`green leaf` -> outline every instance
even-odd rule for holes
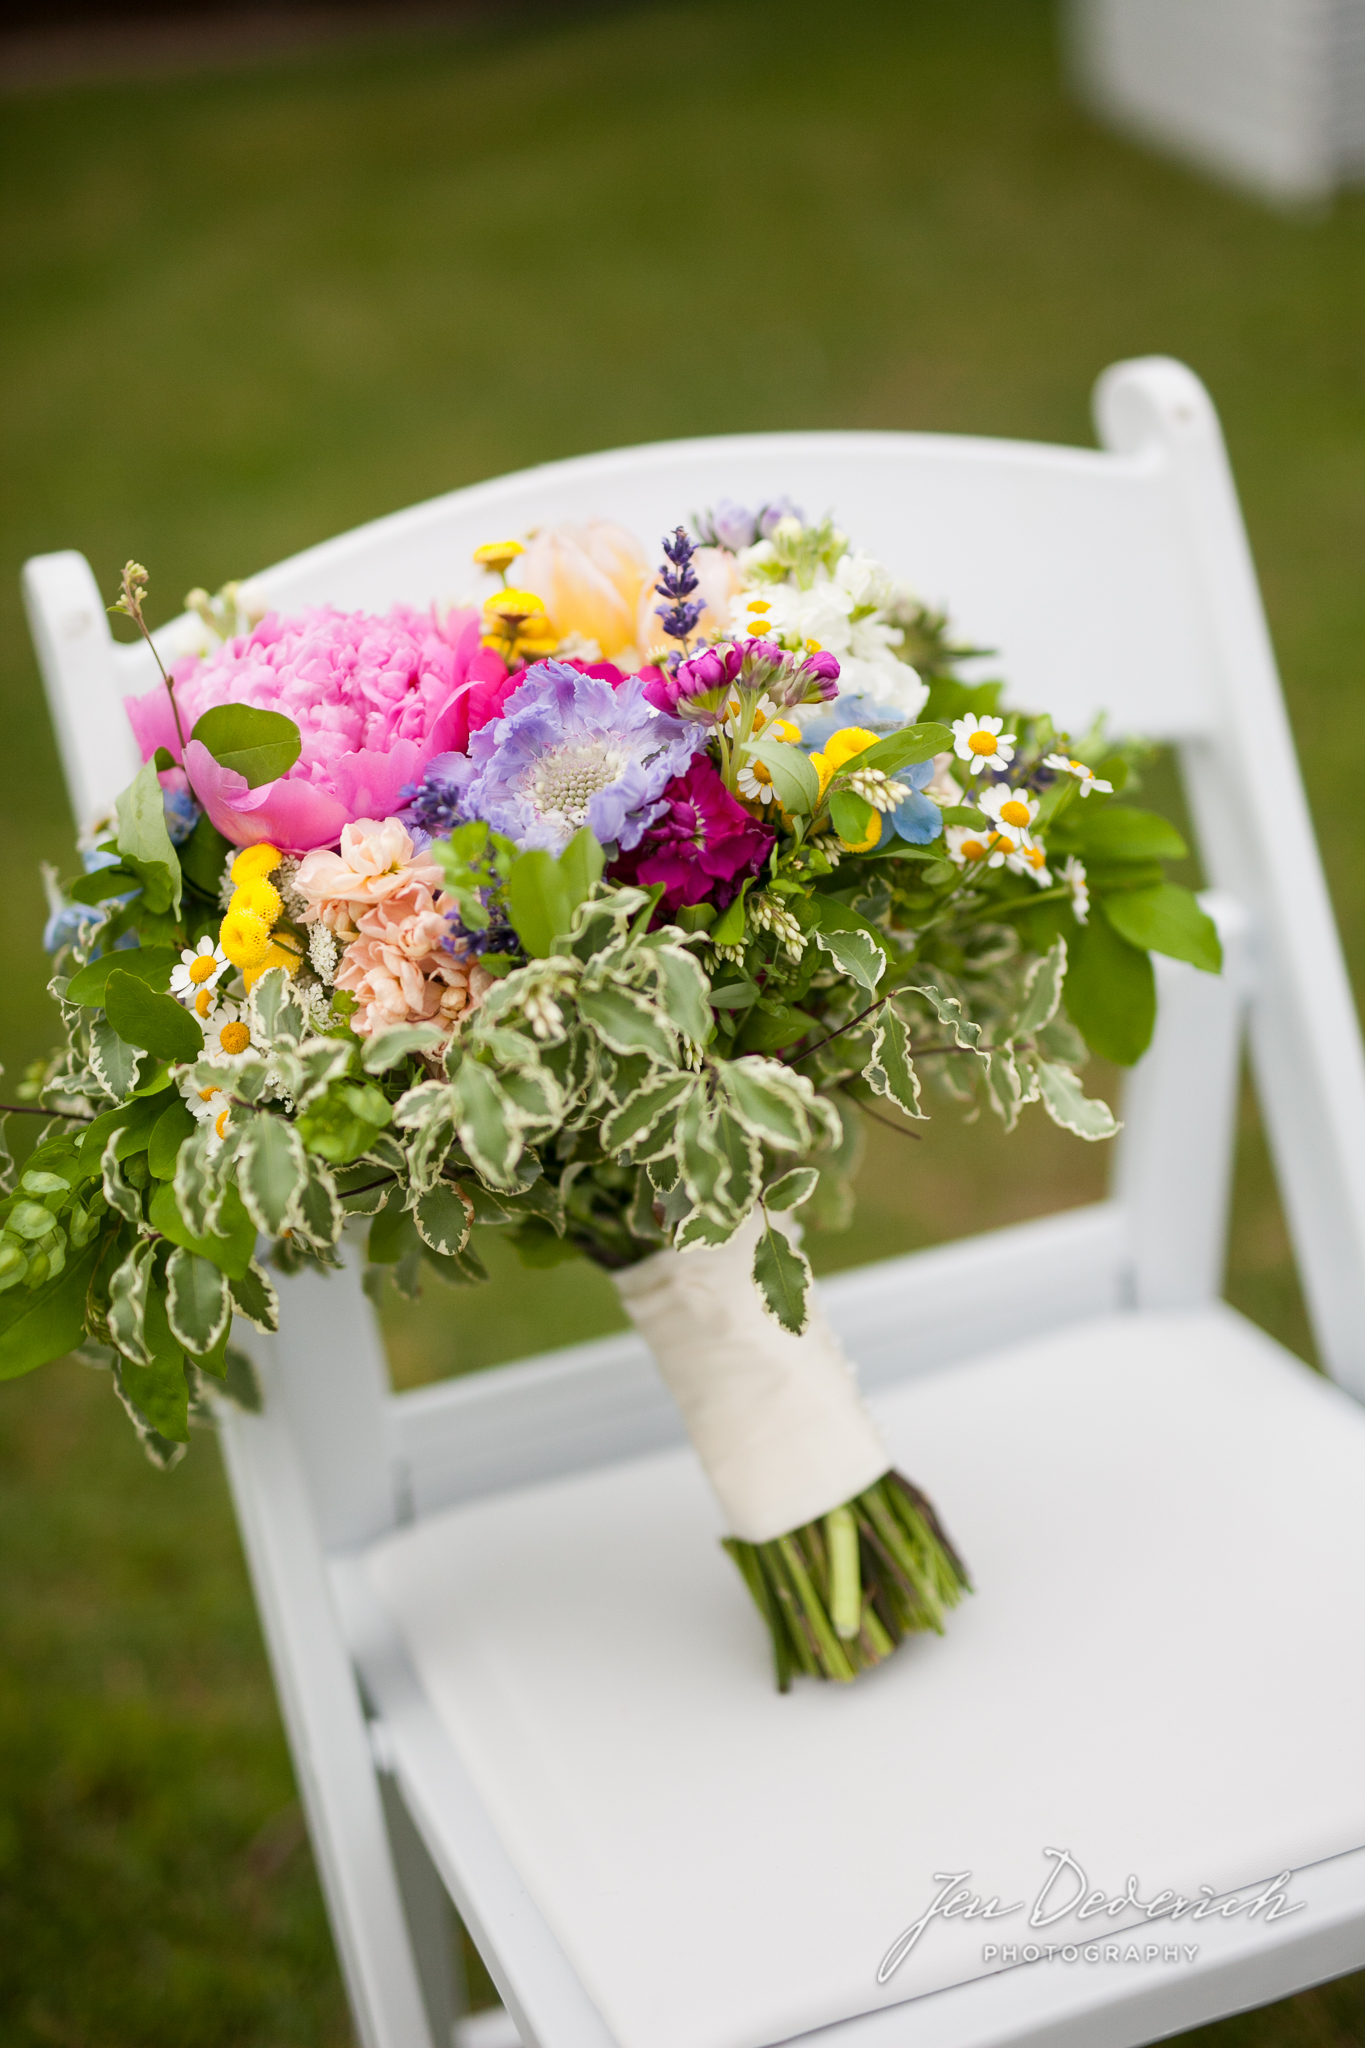
[[[417,1230],[424,1243],[431,1249],[444,1256],[453,1256],[463,1249],[468,1239],[472,1215],[472,1205],[451,1185],[443,1183],[419,1197],[413,1212]]]
[[[738,894],[710,927],[709,936],[714,945],[737,946],[745,937],[746,921],[745,899],[753,881],[751,876],[744,881]]]
[[[229,1343],[224,1354],[224,1367],[223,1392],[238,1407],[247,1413],[260,1413],[263,1407],[263,1395],[254,1364],[244,1351]]]
[[[368,1237],[367,1256],[369,1263],[377,1265],[397,1265],[411,1250],[421,1251],[421,1241],[412,1212],[391,1204],[374,1219]]]
[[[172,1336],[184,1350],[199,1357],[212,1351],[225,1332],[231,1315],[231,1301],[225,1276],[215,1263],[181,1246],[172,1250],[166,1270],[168,1323]]]
[[[559,857],[559,867],[567,889],[571,911],[589,898],[603,874],[605,863],[604,850],[591,829],[585,826],[572,838]],[[560,930],[567,932],[568,922]]]
[[[104,1018],[97,1018],[90,1027],[90,1053],[91,1067],[101,1084],[120,1106],[136,1085],[142,1054],[138,1048],[124,1041],[111,1022]]]
[[[201,1236],[192,1232],[181,1210],[174,1187],[170,1182],[160,1182],[153,1194],[148,1213],[151,1225],[173,1244],[195,1253],[216,1265],[234,1281],[241,1281],[247,1273],[255,1249],[256,1227],[248,1214],[237,1188],[228,1186],[218,1215],[222,1233],[209,1232]]]
[[[784,1214],[804,1205],[815,1191],[820,1178],[819,1169],[810,1166],[794,1167],[763,1189],[763,1200],[765,1207],[774,1213]]]
[[[1052,1021],[1060,1002],[1067,964],[1067,948],[1065,940],[1059,938],[1045,956],[1030,968],[1025,980],[1023,1002],[1010,1035],[1016,1038],[1030,1038]]]
[[[920,763],[936,754],[953,750],[954,739],[950,728],[940,723],[931,722],[904,728],[890,735],[854,758],[848,765],[859,769],[875,768],[892,777],[903,767]]]
[[[178,916],[183,886],[180,865],[165,822],[164,799],[154,763],[149,760],[117,799],[118,851],[123,861],[143,884],[145,905],[153,913],[172,908]]]
[[[657,1074],[612,1110],[602,1126],[602,1144],[605,1151],[613,1155],[639,1144],[651,1134],[669,1109],[696,1085],[694,1077],[689,1073],[679,1071]]]
[[[101,1160],[102,1191],[111,1209],[136,1226],[142,1221],[141,1197],[137,1190],[128,1185],[119,1167],[118,1146],[121,1133],[116,1131],[108,1139]]]
[[[1077,843],[1087,862],[1130,861],[1153,859],[1174,860],[1186,857],[1188,850],[1182,837],[1166,819],[1157,814],[1125,805],[1110,803],[1094,806],[1083,799],[1072,807],[1066,818],[1065,839]]]
[[[581,1016],[613,1051],[623,1054],[642,1053],[661,1064],[671,1064],[674,1057],[673,1039],[663,1016],[648,999],[631,990],[609,984],[599,989],[579,991],[578,1006]]]
[[[205,1048],[202,1030],[191,1014],[172,995],[158,993],[126,970],[114,969],[108,976],[104,1000],[106,1018],[125,1044],[143,1048],[159,1060],[184,1062],[198,1058]]]
[[[1099,900],[1104,915],[1122,937],[1134,945],[1188,962],[1204,972],[1219,973],[1222,965],[1222,949],[1215,924],[1200,907],[1194,894],[1184,887],[1164,883],[1155,887],[1106,893]]]
[[[140,878],[121,865],[103,867],[78,877],[63,887],[70,901],[92,907],[114,898],[136,892],[141,886]]]
[[[708,1112],[703,1091],[694,1091],[684,1104],[678,1120],[678,1150],[687,1194],[697,1207],[715,1216],[724,1216],[734,1208],[726,1198],[729,1169],[716,1126],[717,1119]]]
[[[496,1184],[510,1181],[523,1144],[520,1123],[509,1100],[493,1073],[479,1062],[466,1057],[451,1080],[458,1109],[457,1129],[461,1143],[480,1172]]]
[[[233,1307],[236,1313],[264,1332],[277,1332],[279,1327],[279,1301],[273,1282],[253,1258],[242,1275],[228,1275]]]
[[[200,816],[188,838],[178,850],[184,877],[217,906],[220,886],[229,855],[237,850],[212,823],[205,811]]]
[[[179,958],[179,949],[172,947],[140,947],[112,951],[91,962],[72,977],[65,991],[64,1000],[74,1004],[99,1007],[104,1005],[106,984],[111,973],[118,971],[129,973],[151,988],[164,990],[168,986],[171,972]]]
[[[924,1120],[920,1107],[920,1083],[912,1061],[910,1032],[898,1014],[887,1003],[878,1014],[869,1061],[863,1071],[865,1079],[876,1094],[890,1101],[909,1118]]]
[[[65,1265],[60,1273],[31,1293],[19,1286],[0,1297],[0,1380],[18,1377],[77,1348],[85,1334],[86,1291],[102,1246],[98,1238]]]
[[[238,1185],[246,1211],[259,1230],[270,1236],[278,1236],[291,1220],[308,1172],[302,1141],[296,1129],[282,1117],[267,1113],[255,1116],[244,1133],[238,1153],[237,1172]]]
[[[767,999],[750,1010],[735,1039],[735,1052],[740,1055],[763,1054],[780,1050],[804,1037],[814,1026],[815,1020],[799,1008]]]
[[[164,1108],[156,1097],[144,1098],[145,1106],[153,1112],[155,1119],[147,1145],[149,1169],[155,1178],[165,1181],[173,1181],[180,1147],[185,1140],[193,1135],[197,1127],[195,1120],[179,1095]]]
[[[144,1331],[156,1247],[147,1239],[138,1239],[110,1277],[107,1322],[111,1339],[125,1357],[138,1364],[149,1365],[153,1357]]]
[[[784,1233],[778,1230],[765,1217],[765,1228],[755,1248],[753,1276],[766,1312],[784,1328],[795,1335],[803,1334],[808,1322],[807,1293],[811,1278],[810,1267],[803,1253],[794,1247]]]
[[[737,1115],[758,1137],[780,1150],[805,1150],[811,1142],[812,1134],[802,1090],[793,1076],[775,1062],[753,1058],[742,1058],[725,1064],[720,1070],[722,1084]]]
[[[294,1203],[291,1227],[318,1251],[329,1249],[339,1237],[345,1218],[331,1174],[318,1158],[310,1156],[307,1160],[307,1171]]]
[[[568,882],[552,854],[543,849],[533,849],[521,854],[513,866],[507,884],[508,916],[527,953],[531,958],[546,958],[554,952],[556,935],[567,928],[571,910]]]
[[[434,1049],[440,1045],[444,1035],[439,1027],[425,1024],[399,1026],[379,1033],[368,1041],[364,1049],[362,1062],[366,1072],[377,1075],[388,1071],[411,1054]]]
[[[812,935],[817,946],[831,957],[842,972],[869,993],[874,993],[885,970],[886,953],[873,935],[861,930],[829,930],[817,927]]]
[[[712,1034],[713,1022],[710,1011],[707,980],[699,964],[691,953],[675,946],[658,946],[651,951],[663,988],[664,1005],[671,1019],[688,1038],[703,1045]]]
[[[800,744],[772,739],[760,739],[747,741],[745,751],[748,759],[761,761],[768,770],[774,790],[784,809],[793,816],[810,816],[819,804],[820,787],[819,774]]]
[[[1055,1123],[1087,1141],[1103,1140],[1114,1136],[1120,1127],[1106,1103],[1099,1099],[1086,1096],[1078,1078],[1069,1068],[1047,1061],[1034,1062],[1042,1102],[1048,1114]]]
[[[873,823],[879,816],[872,805],[849,789],[836,789],[829,799],[830,819],[836,833],[849,847],[860,846],[867,840]]]
[[[285,715],[239,702],[212,707],[197,719],[190,737],[205,747],[219,764],[243,776],[250,788],[256,788],[281,778],[300,756],[302,742],[299,727]]]
[[[1068,963],[1064,986],[1064,999],[1068,1015],[1094,1052],[1121,1065],[1132,1065],[1148,1047],[1155,1021],[1156,999],[1153,969],[1147,953],[1124,940],[1103,914],[1092,914],[1085,927],[1079,927],[1068,949]]]

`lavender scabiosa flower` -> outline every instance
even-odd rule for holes
[[[679,526],[671,537],[666,536],[662,543],[668,563],[661,570],[655,589],[668,603],[655,609],[667,637],[686,643],[705,609],[705,601],[693,599],[692,594],[698,587],[698,578],[691,564],[695,546],[684,528]]]
[[[461,794],[465,817],[480,818],[524,847],[539,847],[558,853],[585,824],[603,844],[630,850],[657,815],[664,788],[685,769],[706,736],[703,729],[659,712],[637,676],[617,687],[553,659],[535,664],[506,705],[503,717],[473,735],[470,745],[471,776]]]

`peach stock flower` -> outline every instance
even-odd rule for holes
[[[345,938],[358,929],[361,916],[374,907],[419,885],[432,895],[441,884],[441,872],[433,861],[417,856],[410,834],[397,819],[379,820],[364,817],[342,829],[339,853],[322,850],[311,851],[301,862],[292,886],[307,902],[301,918],[306,923],[321,922]]]
[[[356,1030],[365,1038],[396,1025],[431,1021],[452,1028],[464,1012],[479,1002],[494,978],[475,961],[447,948],[450,930],[444,908],[449,898],[435,898],[426,886],[414,881],[406,888],[379,900],[360,914],[357,935],[348,945],[336,976],[336,986],[355,995],[358,1004],[352,1020]]]

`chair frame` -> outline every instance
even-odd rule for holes
[[[1158,1033],[1127,1087],[1113,1191],[1108,1200],[826,1281],[821,1295],[869,1390],[964,1359],[1004,1340],[1106,1312],[1195,1308],[1221,1294],[1238,1081],[1245,1032],[1318,1348],[1335,1379],[1365,1400],[1365,1059],[1230,471],[1209,396],[1183,365],[1156,358],[1114,366],[1096,387],[1102,452],[916,435],[780,435],[675,443],[558,463],[431,501],[306,552],[252,581],[276,603],[425,601],[462,544],[535,516],[611,512],[659,484],[712,491],[825,464],[863,465],[906,498],[929,481],[975,508],[1044,506],[1060,534],[1079,530],[1074,506],[1092,503],[1107,549],[1077,602],[1127,674],[1127,698],[1168,628],[1178,653],[1154,729],[1175,741],[1228,962],[1220,979],[1160,959]],[[453,1898],[528,2048],[612,2048],[612,2038],[522,1883],[355,1560],[382,1532],[451,1504],[684,1441],[680,1423],[637,1337],[623,1336],[395,1397],[353,1250],[343,1276],[300,1276],[283,1288],[279,1336],[250,1338],[266,1392],[259,1416],[223,1408],[221,1443],[358,2036],[366,2048],[445,2048],[455,2010],[442,1892]],[[1365,1964],[1365,1846],[1295,1876],[1311,1910],[1270,1927],[1207,1921],[1197,1967],[1154,1966],[1117,1990],[1071,1973],[1015,1968],[841,2022],[802,2039],[847,2048],[1124,2048],[1288,1993]],[[28,563],[24,590],[77,821],[105,808],[136,763],[116,688],[147,688],[156,675],[145,648],[116,646],[85,558],[61,552]],[[1049,620],[1004,637],[1007,672],[1042,691]],[[1085,634],[1077,623],[1061,679],[1062,711],[1082,710]],[[1066,575],[1044,551],[1019,569],[1064,589]],[[156,636],[168,654],[184,644],[184,620]],[[918,1350],[908,1366],[900,1335],[913,1317]]]

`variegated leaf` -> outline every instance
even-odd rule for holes
[[[134,1364],[145,1367],[152,1364],[152,1354],[145,1341],[145,1319],[155,1246],[149,1239],[136,1244],[110,1277],[109,1290],[108,1329],[114,1344]]]
[[[1066,940],[1060,936],[1046,955],[1031,966],[1025,978],[1023,1000],[1010,1036],[1023,1039],[1034,1036],[1052,1021],[1060,1003],[1067,962]]]
[[[193,1355],[211,1351],[225,1329],[231,1313],[231,1301],[225,1275],[208,1260],[182,1247],[173,1248],[167,1266],[167,1312],[171,1333],[179,1344]]]
[[[242,1278],[229,1280],[233,1309],[260,1331],[271,1333],[279,1330],[279,1301],[272,1279],[254,1259]]]
[[[1100,1099],[1086,1096],[1076,1075],[1067,1068],[1048,1061],[1038,1061],[1037,1066],[1038,1082],[1044,1107],[1054,1123],[1091,1142],[1111,1138],[1121,1127],[1106,1104]]]
[[[895,1104],[907,1117],[924,1120],[924,1112],[920,1109],[921,1091],[920,1082],[912,1061],[910,1032],[896,1011],[887,1003],[878,1014],[872,1041],[871,1057],[862,1074],[875,1093]]]
[[[141,1225],[143,1218],[141,1195],[127,1184],[116,1154],[121,1133],[116,1131],[108,1138],[101,1160],[101,1170],[103,1191],[110,1208],[135,1225]]]

